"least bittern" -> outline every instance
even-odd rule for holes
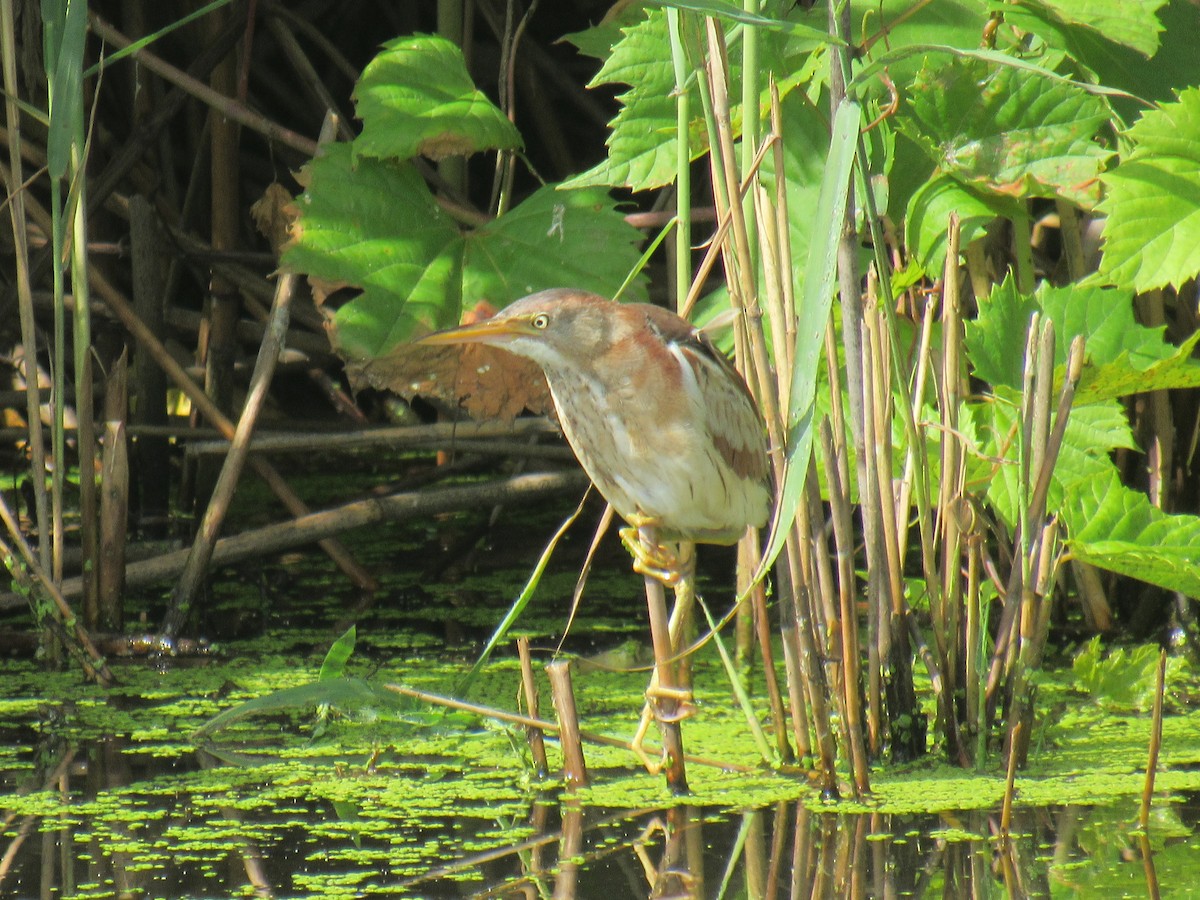
[[[543,368],[565,437],[598,491],[632,528],[621,533],[639,571],[671,586],[688,577],[694,556],[689,546],[673,553],[659,542],[732,544],[751,526],[762,527],[767,521],[771,498],[763,421],[741,376],[696,328],[672,312],[651,305],[618,303],[581,291],[555,288],[520,299],[490,319],[426,336],[421,344],[485,343],[529,359]],[[688,699],[664,664],[675,656],[683,614],[682,594],[671,624],[655,626],[655,604],[651,600],[651,622],[659,664],[651,693],[667,691],[671,709],[660,721],[679,714],[677,704]]]
[[[671,312],[653,305],[613,302],[581,290],[546,290],[518,300],[490,319],[426,336],[421,344],[486,343],[536,362],[544,370],[565,437],[597,489],[624,520],[636,528],[654,527],[660,540],[734,544],[751,525],[761,527],[767,520],[771,498],[763,422],[741,376],[696,328]]]

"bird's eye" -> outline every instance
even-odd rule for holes
[[[532,316],[531,323],[534,328],[539,330],[543,330],[547,328],[549,324],[549,316],[543,312]]]

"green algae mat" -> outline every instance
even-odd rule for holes
[[[1196,672],[1179,657],[1172,661],[1153,805],[1146,834],[1135,829],[1145,774],[1157,648],[1077,648],[1038,682],[1038,716],[1027,769],[1019,773],[1008,835],[1001,828],[1006,773],[998,753],[978,773],[949,766],[937,745],[921,761],[872,769],[870,796],[858,801],[821,796],[800,767],[787,773],[767,766],[711,645],[695,659],[696,713],[684,723],[685,750],[713,764],[688,764],[690,796],[676,797],[625,748],[586,743],[589,786],[568,792],[558,776],[559,746],[547,740],[551,776],[536,775],[524,730],[499,719],[420,703],[386,690],[387,684],[452,696],[522,585],[544,539],[561,519],[561,509],[547,508],[537,522],[495,531],[478,561],[454,571],[429,569],[447,543],[476,527],[471,516],[447,516],[421,529],[354,536],[355,551],[384,584],[367,610],[311,556],[291,554],[215,574],[198,632],[213,639],[213,654],[192,660],[116,660],[117,686],[102,690],[74,673],[48,673],[32,661],[0,661],[0,897],[107,898],[577,897],[583,900],[653,897],[1126,897],[1200,895],[1200,715]],[[599,561],[567,643],[570,652],[604,664],[577,666],[574,684],[582,728],[627,741],[637,728],[648,676],[644,598],[620,546]],[[546,718],[550,695],[541,665],[553,657],[589,535],[567,537],[515,631],[531,637]],[[517,712],[521,673],[507,641],[475,680],[467,699],[490,709]],[[351,620],[358,622],[353,650],[332,661],[329,651]],[[713,598],[729,594],[720,584],[702,580],[700,588]],[[755,698],[753,713],[769,729],[767,706]]]
[[[1028,768],[1016,777],[1016,806],[1008,840],[998,835],[1005,777],[999,760],[980,773],[938,763],[937,747],[924,762],[872,770],[872,796],[857,802],[819,796],[803,775],[754,766],[756,748],[741,712],[730,703],[716,656],[696,661],[697,714],[684,725],[687,752],[719,764],[689,766],[690,796],[675,797],[624,748],[586,745],[590,786],[568,793],[556,777],[535,777],[523,731],[491,718],[423,705],[377,689],[388,682],[444,693],[467,668],[466,660],[443,653],[430,636],[365,633],[337,679],[318,682],[328,635],[294,630],[231,644],[193,665],[159,668],[141,661],[118,668],[119,685],[108,690],[84,684],[76,674],[46,674],[30,663],[9,662],[0,670],[4,826],[0,894],[16,897],[173,897],[562,896],[615,898],[659,895],[713,897],[831,896],[1145,896],[1155,884],[1164,896],[1185,896],[1200,883],[1200,843],[1195,832],[1200,786],[1200,712],[1187,708],[1187,673],[1174,671],[1150,825],[1144,842],[1135,829],[1151,723],[1133,695],[1105,696],[1102,683],[1080,684],[1080,667],[1042,685],[1044,708]],[[583,727],[627,739],[636,728],[646,675],[589,668],[575,674]],[[499,659],[481,674],[471,699],[498,709],[515,710],[520,674],[516,660]],[[310,703],[317,682],[334,702]],[[560,763],[557,745],[550,741],[551,769]]]

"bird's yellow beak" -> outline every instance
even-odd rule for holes
[[[521,320],[492,318],[483,321],[435,332],[418,339],[416,344],[438,346],[465,343],[502,344],[509,338],[538,333],[531,326]]]

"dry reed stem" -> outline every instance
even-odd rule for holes
[[[289,318],[289,309],[298,276],[286,273],[279,278],[270,321],[257,360],[247,396],[219,476],[199,527],[188,558],[171,599],[170,607],[162,632],[173,637],[182,629],[190,612],[191,604],[202,583],[227,512],[249,454],[250,442],[260,412],[265,404],[276,364],[283,349]]]
[[[1145,776],[1139,808],[1138,824],[1144,837],[1148,837],[1151,807],[1162,740],[1162,721],[1167,662],[1167,650],[1161,648],[1157,668],[1155,693],[1152,714],[1151,730]]]
[[[535,719],[539,717],[539,694],[533,672],[530,650],[530,642],[528,636],[522,636],[516,640],[522,676],[522,694],[529,716]],[[526,727],[526,737],[534,763],[536,773],[539,778],[545,778],[549,770],[543,734],[538,728]]]
[[[546,670],[550,683],[552,701],[559,725],[560,746],[563,758],[563,774],[568,789],[586,786],[588,779],[570,670],[570,662],[558,660],[547,665]]]

